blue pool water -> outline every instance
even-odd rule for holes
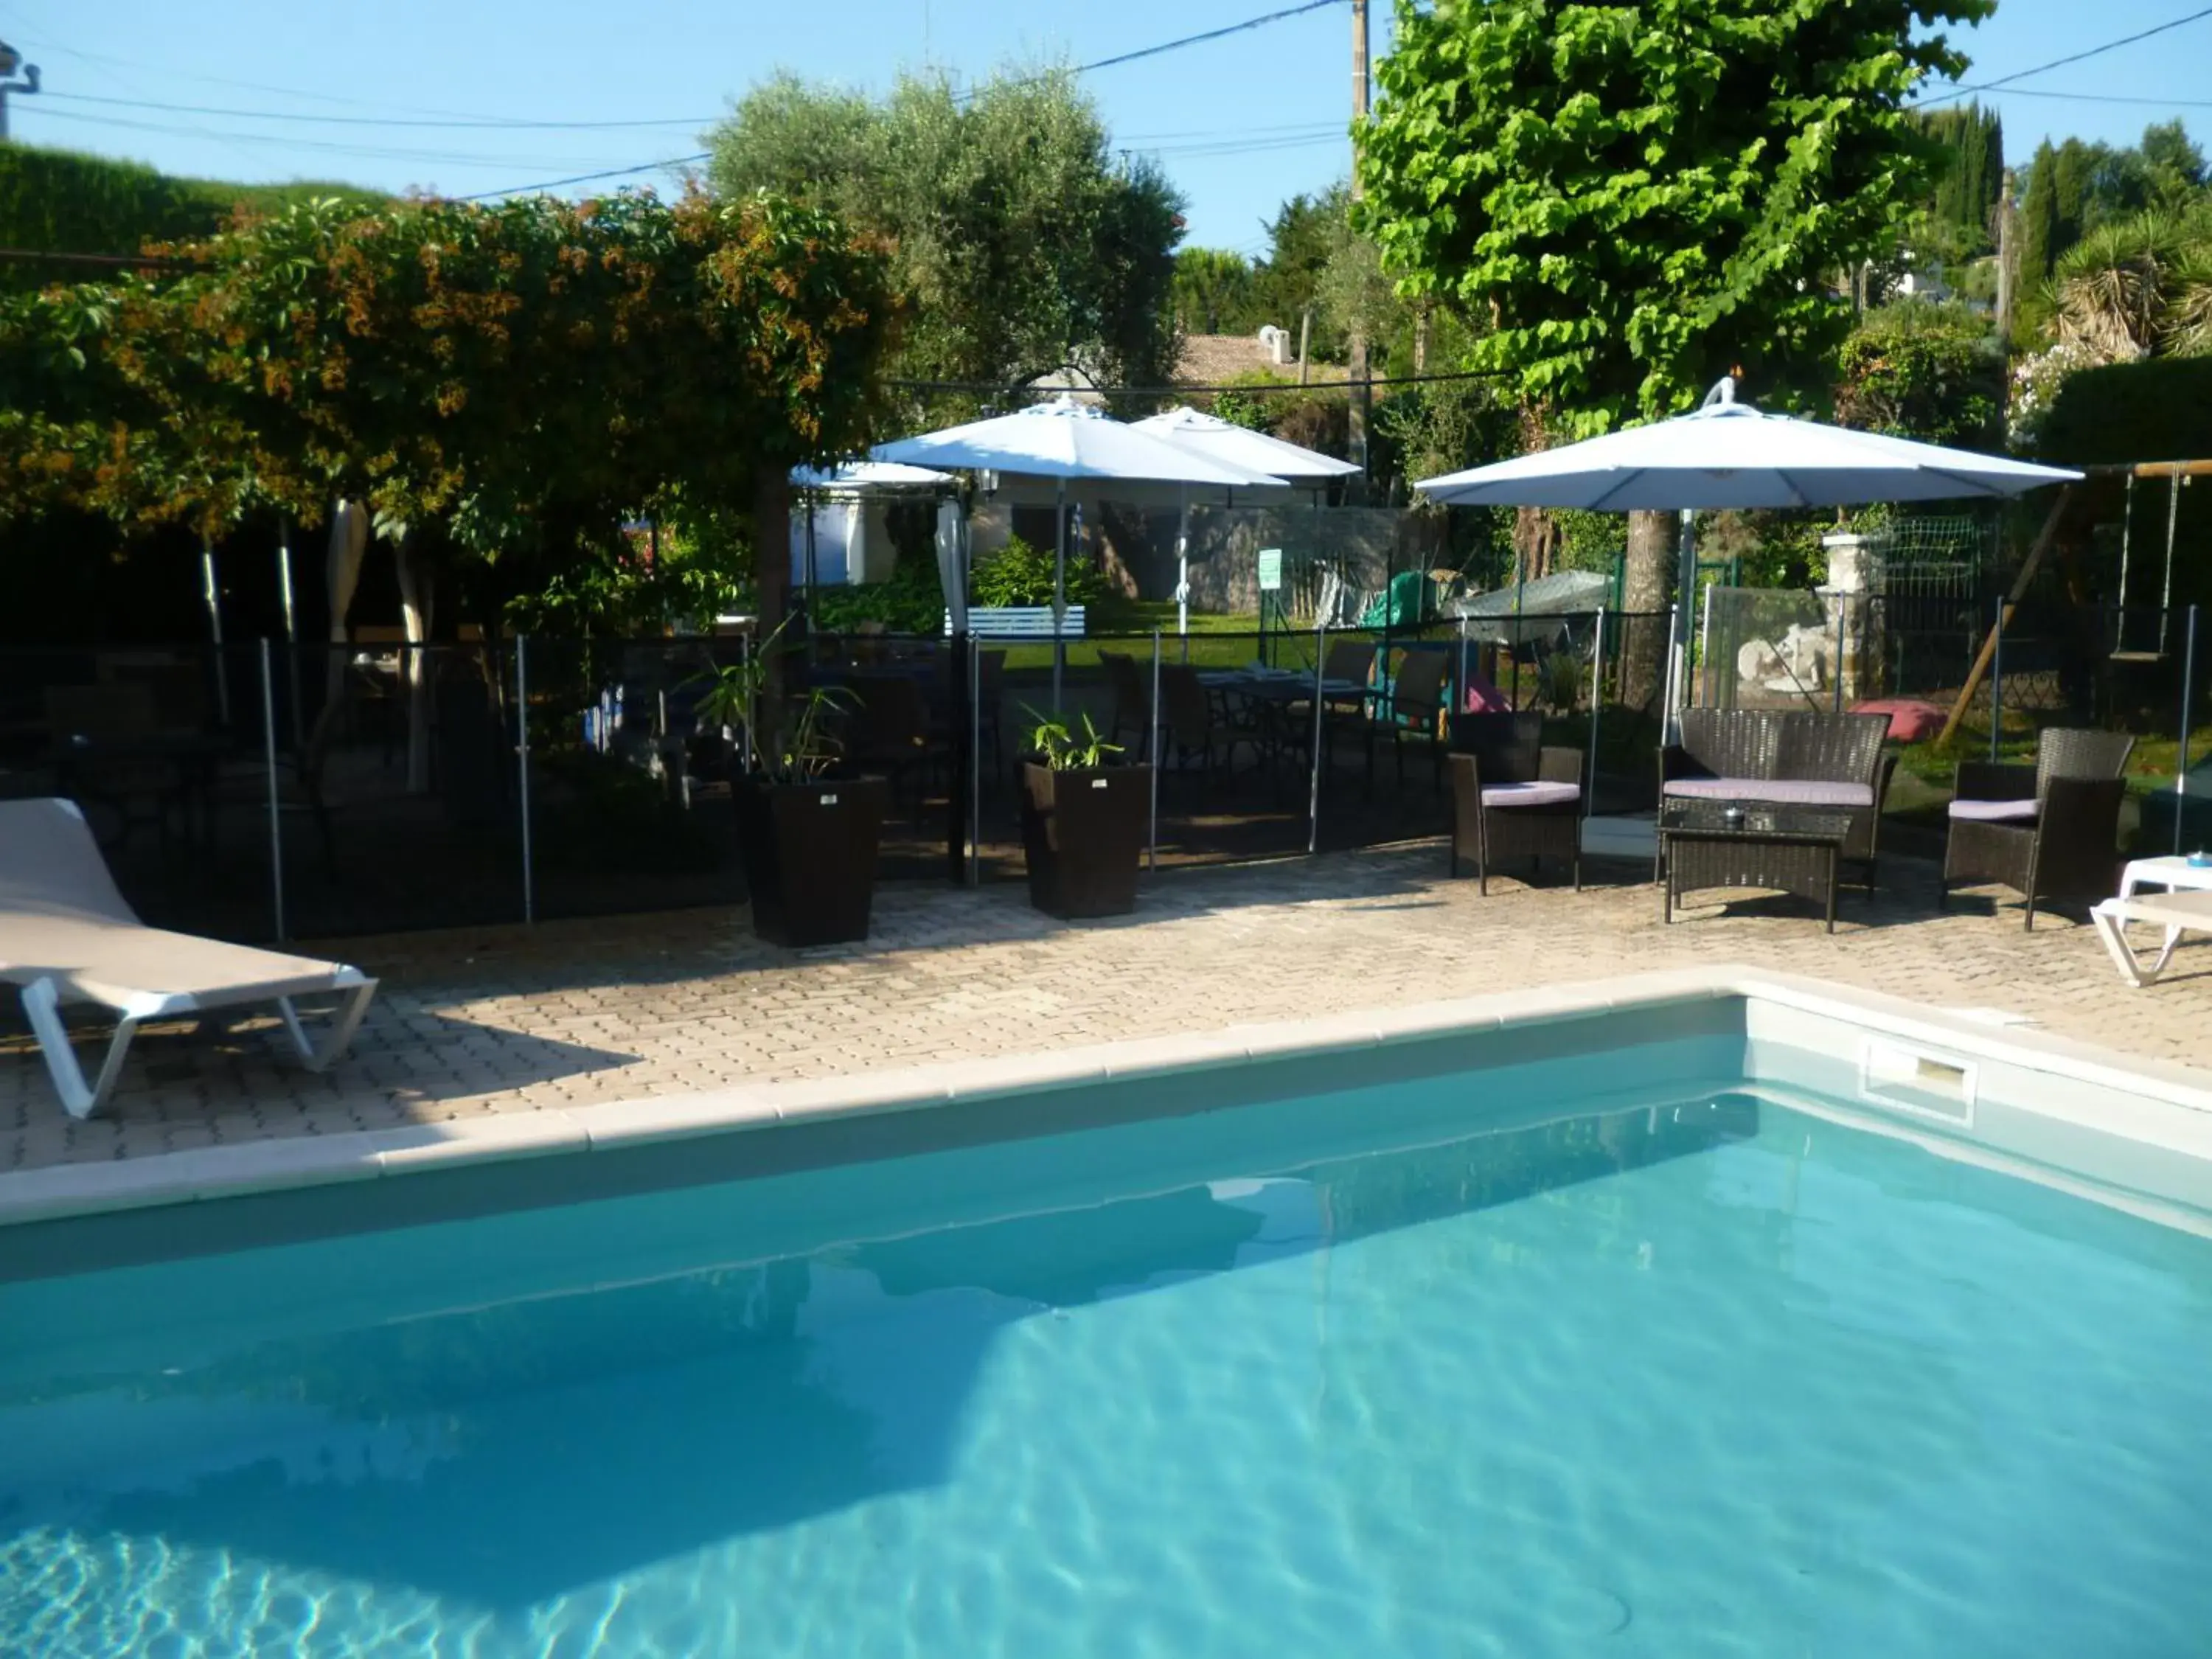
[[[1013,1656],[1862,1656],[2203,1655],[2212,1635],[2212,1246],[2203,1238],[1728,1087],[1535,1103],[1516,1090],[1513,1122],[1437,1079],[1323,1100],[0,1287],[0,1651],[10,1655]]]

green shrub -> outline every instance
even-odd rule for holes
[[[2041,459],[2076,465],[2133,461],[2212,458],[2212,357],[2158,358],[2076,371],[2063,380],[2039,430],[2036,449]]]
[[[1836,416],[1846,426],[1933,443],[1984,449],[2001,447],[2003,434],[2003,372],[2001,355],[1989,319],[1964,307],[1910,299],[1869,312],[1838,350]]]
[[[1051,605],[1054,597],[1054,555],[1052,550],[1034,547],[1017,535],[1000,553],[975,568],[971,582],[973,603],[984,606],[1030,606]],[[1103,574],[1088,558],[1071,554],[1066,564],[1064,580],[1065,596],[1068,604],[1096,604],[1106,592]]]
[[[831,586],[817,589],[811,620],[817,629],[831,632],[853,632],[864,623],[876,624],[889,633],[938,635],[944,627],[945,597],[933,555],[902,551],[890,580],[878,583]]]

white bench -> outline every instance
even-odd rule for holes
[[[1083,604],[1067,605],[1061,627],[1056,630],[1052,606],[970,607],[967,612],[969,632],[981,639],[1052,641],[1054,637],[1077,639],[1085,636],[1085,611]],[[948,637],[952,632],[952,617],[948,611],[944,629]]]

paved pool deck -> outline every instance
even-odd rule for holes
[[[1879,897],[1847,893],[1833,937],[1802,903],[1749,896],[1697,906],[1662,927],[1656,889],[1632,865],[1591,865],[1584,891],[1444,878],[1441,847],[1426,845],[1256,866],[1174,871],[1147,878],[1135,916],[1111,922],[1061,925],[1030,909],[1023,887],[890,886],[878,894],[876,930],[866,945],[788,953],[755,941],[741,909],[721,908],[347,939],[310,947],[360,964],[384,982],[350,1054],[322,1077],[283,1063],[258,1019],[222,1028],[145,1027],[124,1081],[101,1118],[78,1123],[62,1112],[11,997],[0,1016],[0,1171],[148,1157],[221,1145],[497,1115],[1087,1045],[1611,977],[1639,970],[1734,963],[1814,976],[1940,1008],[1998,1010],[2121,1054],[2212,1068],[2212,947],[2185,945],[2168,980],[2140,992],[2124,985],[2088,927],[2054,915],[2025,933],[2015,900],[1991,889],[1937,911],[1933,866],[1887,860]]]

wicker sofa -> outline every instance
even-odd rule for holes
[[[1874,884],[1881,804],[1896,761],[1882,749],[1889,722],[1884,715],[1689,708],[1680,714],[1680,741],[1660,750],[1660,791],[1662,809],[1668,800],[1702,799],[1823,808],[1850,813],[1853,823],[1840,856],[1860,864],[1868,886]]]

